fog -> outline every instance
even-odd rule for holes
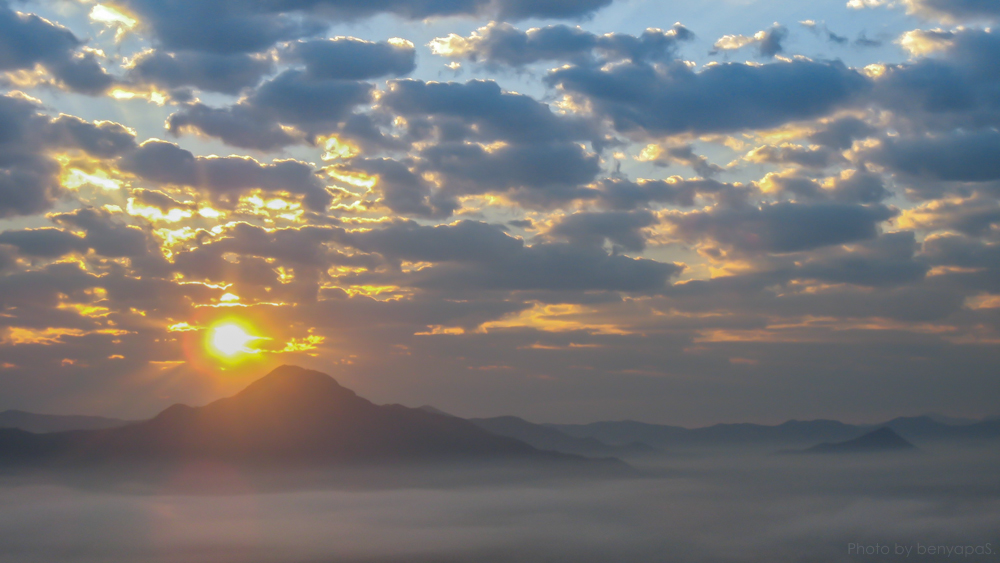
[[[185,476],[153,486],[129,484],[100,488],[7,478],[0,484],[0,560],[7,562],[265,562],[601,562],[711,561],[726,562],[952,561],[1000,561],[1000,452],[990,447],[924,449],[910,454],[847,456],[799,456],[749,450],[701,450],[631,462],[644,473],[640,477],[571,479],[544,478],[492,480],[488,473],[468,470],[460,481],[443,477],[432,483],[359,488],[355,484],[260,493],[236,471],[222,474],[233,485],[224,493],[180,493]],[[927,546],[961,547],[959,554],[930,555]],[[864,555],[885,546],[891,554]]]

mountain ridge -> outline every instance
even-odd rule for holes
[[[109,429],[34,434],[20,430],[0,429],[0,459],[8,465],[64,467],[93,464],[188,462],[202,460],[249,464],[290,464],[319,466],[348,463],[394,463],[425,460],[511,460],[581,464],[593,461],[583,457],[543,451],[511,438],[494,435],[465,420],[395,405],[376,405],[341,386],[327,374],[292,366],[282,366],[230,397],[219,399],[201,407],[175,404],[149,420]]]

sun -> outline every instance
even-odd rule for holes
[[[242,353],[256,353],[257,351],[247,347],[247,344],[261,338],[247,333],[244,329],[235,324],[225,324],[214,327],[210,341],[212,347],[220,354],[227,357],[232,357]]]

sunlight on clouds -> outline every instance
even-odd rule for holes
[[[361,153],[358,147],[351,143],[340,139],[336,136],[325,137],[320,137],[317,142],[325,149],[321,157],[324,161],[335,160],[344,160],[352,158]]]
[[[104,24],[111,28],[115,29],[115,41],[120,42],[122,38],[139,23],[136,19],[128,15],[120,9],[102,4],[96,4],[89,13],[89,17],[92,21]]]
[[[589,322],[585,319],[589,314],[594,313],[594,309],[574,304],[545,304],[538,302],[534,302],[531,308],[508,316],[496,321],[492,321],[482,324],[476,331],[488,333],[492,329],[529,328],[547,332],[585,331],[594,334],[610,334],[621,335],[636,334],[632,330],[614,323],[597,323]]]
[[[326,339],[322,336],[310,334],[302,338],[293,338],[288,341],[285,346],[280,352],[288,353],[303,352],[308,352],[317,349]]]
[[[144,89],[127,89],[119,87],[112,90],[109,95],[118,100],[144,99],[159,106],[165,105],[169,99],[167,94],[151,87]]]
[[[103,329],[87,331],[82,329],[50,327],[45,329],[36,329],[20,327],[10,327],[3,341],[5,344],[18,345],[38,344],[49,345],[60,343],[64,337],[79,337],[96,334],[119,336],[130,333],[126,330],[116,329]]]
[[[905,32],[898,40],[898,44],[913,56],[917,57],[925,56],[934,52],[944,50],[954,45],[954,33],[938,29],[933,30],[914,30]]]
[[[724,50],[737,50],[763,38],[765,32],[758,32],[754,37],[750,37],[742,35],[725,35],[715,42],[714,47],[715,49]]]
[[[162,221],[170,223],[178,222],[193,216],[193,212],[188,210],[177,208],[172,208],[166,213],[156,207],[146,206],[135,203],[135,198],[130,197],[127,201],[127,211],[130,215],[143,217],[152,221]]]
[[[370,192],[374,188],[377,183],[377,177],[359,171],[347,170],[339,166],[331,166],[323,169],[332,178],[351,186],[363,188]]]
[[[64,171],[61,180],[62,185],[67,188],[73,190],[77,190],[84,186],[95,186],[105,191],[121,190],[121,182],[108,177],[106,172],[99,170],[92,174],[76,168],[71,168]]]

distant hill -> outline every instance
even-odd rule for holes
[[[829,454],[840,453],[869,453],[914,450],[915,446],[888,427],[882,427],[851,440],[833,443],[822,443],[801,451],[801,453]]]
[[[473,418],[468,420],[477,426],[491,433],[516,439],[540,449],[594,457],[607,456],[630,456],[646,454],[656,451],[651,446],[638,442],[620,446],[608,445],[592,437],[574,437],[549,426],[532,423],[513,415],[489,418]]]
[[[130,423],[131,421],[94,416],[64,415],[51,415],[31,413],[17,410],[0,411],[0,428],[16,428],[36,433],[59,432],[73,430],[94,430],[120,427]]]
[[[632,421],[600,422],[579,425],[549,424],[545,426],[578,438],[593,438],[608,444],[619,445],[640,441],[664,450],[676,447],[699,447],[733,445],[756,445],[801,446],[823,442],[839,442],[857,438],[877,428],[888,427],[907,440],[918,442],[984,440],[1000,440],[1000,419],[968,422],[971,419],[951,419],[956,423],[948,424],[927,416],[897,418],[878,425],[854,425],[832,420],[790,421],[778,425],[740,424],[723,424],[691,429],[675,426],[651,424]]]
[[[72,467],[80,464],[163,463],[207,460],[234,463],[310,466],[343,463],[390,463],[424,460],[429,461],[460,460],[511,460],[581,464],[592,462],[582,457],[542,451],[520,441],[492,434],[465,420],[396,405],[378,406],[360,397],[325,374],[292,366],[282,366],[233,396],[202,407],[174,405],[152,419],[110,429],[35,434],[13,429],[0,430],[0,462],[13,465]]]
[[[591,437],[609,444],[621,445],[638,441],[660,448],[691,446],[710,446],[744,444],[772,444],[783,445],[815,443],[819,441],[833,441],[853,438],[863,433],[863,429],[847,424],[830,420],[798,421],[793,420],[773,426],[746,423],[740,424],[720,424],[707,427],[690,429],[676,426],[660,425],[630,421],[592,423],[584,425],[545,425],[579,438]]]

